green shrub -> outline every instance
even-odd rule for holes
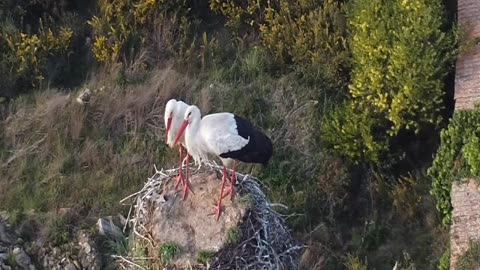
[[[332,88],[345,86],[347,80],[345,72],[348,65],[348,52],[346,38],[346,29],[343,5],[338,2],[331,0],[325,1],[321,4],[316,2],[301,0],[292,1],[280,0],[269,1],[251,0],[247,1],[233,0],[210,0],[210,9],[225,16],[228,26],[237,32],[244,28],[252,29],[259,34],[262,44],[278,63],[283,64],[293,63],[293,67],[305,79],[312,82],[327,81],[332,84]]]
[[[450,268],[450,249],[447,249],[443,254],[440,259],[437,266],[437,270],[449,270]]]
[[[443,82],[453,58],[454,39],[452,32],[444,32],[442,18],[443,12],[441,1],[437,0],[403,1],[398,0],[387,3],[380,0],[354,0],[350,12],[351,47],[353,60],[352,65],[352,79],[349,90],[355,107],[362,110],[367,110],[377,115],[380,119],[389,121],[386,127],[390,136],[396,135],[402,129],[418,131],[428,126],[437,126],[442,119],[440,114],[443,108],[444,87]]]
[[[327,146],[331,147],[340,155],[356,163],[367,161],[374,164],[379,162],[379,156],[387,150],[387,138],[379,136],[382,134],[376,134],[375,130],[379,128],[375,122],[375,118],[368,111],[355,109],[349,101],[335,108],[323,119],[321,127],[322,136]]]
[[[93,16],[88,22],[93,31],[92,53],[97,61],[108,64],[115,63],[120,60],[127,61],[138,58],[141,53],[141,48],[155,48],[170,54],[174,52],[183,56],[186,54],[192,54],[191,49],[192,41],[190,37],[192,33],[191,27],[192,23],[189,16],[190,9],[185,1],[176,2],[144,0],[139,1],[127,0],[118,0],[112,1],[102,0],[97,3],[98,11],[97,15]]]
[[[443,223],[448,226],[451,222],[451,213],[452,209],[450,193],[452,181],[458,180],[462,178],[472,178],[480,179],[480,162],[478,162],[480,155],[479,141],[480,131],[478,127],[480,124],[480,109],[479,108],[469,111],[459,111],[455,113],[447,128],[441,131],[441,143],[433,161],[432,165],[428,170],[428,174],[432,179],[432,194],[436,197],[437,203],[437,208],[440,212],[443,218]]]
[[[70,1],[68,5],[54,0],[48,0],[38,1],[34,0],[16,1],[8,0],[0,2],[0,73],[2,84],[1,94],[10,97],[14,97],[21,93],[27,92],[33,88],[38,88],[40,84],[68,87],[76,86],[85,74],[87,67],[86,61],[89,56],[83,54],[87,36],[84,18],[91,4],[92,0],[82,1],[78,0]]]
[[[10,49],[15,54],[16,62],[13,68],[14,68],[19,76],[23,76],[35,86],[44,80],[44,71],[46,62],[51,56],[60,55],[66,55],[68,51],[73,34],[73,31],[67,27],[60,27],[57,33],[54,33],[51,28],[44,27],[42,20],[40,20],[38,33],[30,35],[25,33],[17,33],[10,35],[6,34],[5,38]]]
[[[392,139],[402,131],[418,131],[436,128],[442,119],[444,87],[443,82],[454,56],[454,32],[445,32],[443,28],[441,3],[437,0],[405,1],[396,0],[388,3],[378,0],[353,0],[349,9],[349,19],[350,45],[352,57],[351,81],[348,87],[350,98],[344,105],[334,109],[330,116],[322,122],[322,129],[326,143],[343,156],[356,163],[362,162],[375,163],[389,150]],[[401,148],[398,153],[391,153],[392,158],[401,157]]]

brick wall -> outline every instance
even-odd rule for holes
[[[451,252],[451,258],[450,262],[451,266],[451,270],[455,270],[455,266],[460,256],[468,249],[470,241],[480,241],[480,191],[474,180],[460,182],[456,180],[452,185],[452,193],[451,200],[454,210],[452,214],[453,223],[450,229],[451,236],[450,240]]]
[[[470,181],[456,182],[452,183],[451,200],[453,208],[452,215],[452,225],[450,229],[450,241],[451,255],[450,260],[451,270],[456,270],[455,266],[459,258],[469,247],[470,240],[480,241],[480,190],[474,181]],[[478,45],[470,51],[459,56],[456,63],[455,88],[455,110],[472,109],[475,103],[480,102],[480,45]],[[457,15],[460,26],[467,31],[466,42],[476,37],[480,37],[480,0],[458,0],[458,5]]]
[[[456,66],[455,91],[455,109],[472,109],[475,102],[480,102],[480,45],[477,45],[475,48],[468,52],[463,54],[457,59]],[[458,21],[462,28],[467,31],[466,39],[470,40],[476,37],[480,37],[480,0],[458,0],[458,9],[457,13],[458,17]]]

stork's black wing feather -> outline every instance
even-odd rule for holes
[[[237,115],[233,115],[236,122],[238,135],[244,138],[249,140],[248,144],[241,149],[220,154],[220,157],[225,158],[230,158],[238,160],[249,163],[259,163],[265,165],[267,164],[271,157],[273,152],[273,146],[271,141],[269,137],[262,132],[258,130],[247,120]]]

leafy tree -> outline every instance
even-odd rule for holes
[[[440,0],[420,0],[416,1],[402,0],[353,0],[349,14],[350,45],[352,56],[351,81],[348,88],[351,99],[350,106],[357,112],[361,112],[377,128],[369,130],[376,133],[369,136],[362,136],[366,141],[362,143],[363,149],[331,141],[341,154],[353,160],[366,158],[370,162],[375,162],[377,154],[363,155],[373,150],[371,138],[386,140],[382,142],[377,140],[376,144],[389,144],[390,138],[398,135],[400,131],[411,130],[417,133],[422,129],[437,127],[442,120],[444,86],[443,82],[454,56],[454,36],[452,31],[445,31],[442,19],[443,11]],[[356,135],[339,133],[339,136],[351,137]],[[388,148],[379,147],[375,149],[380,151]],[[378,136],[378,133],[387,135]],[[352,140],[350,144],[357,143]]]

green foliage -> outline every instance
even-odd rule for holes
[[[471,243],[469,248],[459,259],[456,266],[458,270],[463,270],[478,269],[479,266],[480,268],[480,243],[476,242],[472,243]]]
[[[251,50],[247,52],[245,56],[241,61],[241,70],[244,75],[248,78],[254,78],[261,74],[265,69],[265,55],[262,49],[256,46],[251,49]]]
[[[7,0],[0,3],[0,79],[2,83],[0,94],[9,97],[14,97],[22,93],[27,92],[33,88],[39,88],[40,84],[59,85],[70,87],[79,83],[84,77],[88,55],[84,55],[85,35],[86,37],[84,18],[92,0],[83,1],[75,0],[64,5],[54,0],[45,0],[39,1],[33,0],[17,1]]]
[[[362,261],[359,257],[351,254],[348,254],[344,264],[346,270],[367,270],[367,263]]]
[[[450,249],[447,249],[443,254],[440,259],[437,266],[437,270],[449,270],[450,268]]]
[[[13,251],[10,251],[8,254],[7,258],[7,262],[6,262],[8,266],[12,267],[16,267],[17,263],[16,262],[16,258],[14,254],[13,255]]]
[[[173,243],[163,243],[159,248],[159,250],[158,255],[161,261],[164,266],[174,259],[176,255],[180,252],[180,247],[177,245]]]
[[[71,236],[70,235],[72,227],[69,223],[66,217],[62,216],[48,216],[46,225],[47,235],[47,239],[53,243],[53,245],[59,246],[64,244],[68,242]]]
[[[7,74],[11,74],[13,78],[7,79],[7,87],[14,88],[17,80],[22,80],[28,82],[30,86],[37,87],[45,78],[47,71],[47,63],[52,59],[57,59],[67,56],[73,35],[72,28],[61,26],[57,29],[44,26],[43,20],[40,20],[38,31],[34,34],[28,34],[20,31],[7,21],[3,21],[2,34],[3,38],[0,38],[0,52],[4,58],[1,62],[1,70]]]
[[[449,65],[453,58],[454,32],[444,32],[443,28],[441,2],[437,0],[407,1],[394,1],[388,4],[381,1],[354,0],[349,10],[349,27],[351,34],[350,46],[352,54],[352,66],[351,81],[349,85],[350,100],[343,105],[334,109],[330,115],[322,122],[322,130],[326,143],[343,156],[356,163],[365,162],[378,165],[379,160],[390,149],[392,140],[400,131],[411,130],[417,132],[438,126],[442,118],[444,85],[443,81],[449,70]],[[392,158],[401,153],[391,153]]]
[[[12,21],[8,19],[0,20],[0,79],[2,82],[2,90],[0,90],[0,95],[9,96],[9,97],[14,96],[15,89],[15,85],[18,80],[19,74],[11,67],[18,65],[19,60],[16,57],[15,52],[10,49],[7,42],[5,38],[7,36],[16,34],[18,31]]]
[[[375,132],[379,127],[375,124],[375,119],[370,115],[369,111],[355,109],[349,101],[335,108],[323,119],[321,127],[322,137],[327,145],[334,149],[340,155],[347,158],[357,164],[364,161],[367,161],[374,164],[379,162],[380,154],[385,152],[388,146],[385,138]]]
[[[480,121],[480,109],[468,111],[459,111],[455,113],[447,128],[441,131],[441,143],[433,161],[432,166],[428,169],[428,173],[432,180],[432,194],[436,197],[437,203],[437,208],[440,212],[443,218],[443,223],[448,226],[451,222],[451,213],[452,209],[450,195],[452,181],[464,178],[474,178],[479,179],[480,165],[479,159],[480,155],[479,141],[480,131],[479,127]]]
[[[158,43],[160,53],[164,52],[171,53],[175,52],[179,56],[183,56],[191,54],[191,45],[193,46],[190,35],[193,33],[191,27],[192,23],[188,17],[189,11],[186,1],[174,2],[166,1],[144,0],[137,1],[131,0],[119,0],[111,1],[103,0],[97,2],[98,10],[97,15],[93,16],[88,22],[94,33],[93,41],[91,49],[96,60],[108,64],[119,62],[120,58],[135,59],[141,53],[139,49],[147,47],[156,48],[150,44]]]
[[[203,264],[207,264],[207,262],[208,262],[212,259],[215,254],[215,252],[211,251],[203,250],[201,250],[197,252],[197,261]]]
[[[352,79],[349,90],[354,102],[355,107],[369,110],[388,121],[388,133],[395,136],[402,129],[418,131],[428,125],[437,126],[441,120],[440,113],[443,107],[442,101],[443,95],[443,80],[448,71],[447,67],[452,62],[454,41],[452,33],[443,31],[442,12],[441,1],[435,0],[407,1],[394,1],[388,4],[380,1],[355,0],[352,5],[351,12],[350,30],[352,34],[351,46],[353,59]]]
[[[50,28],[44,29],[42,21],[39,22],[40,26],[37,34],[29,35],[25,33],[20,33],[14,36],[6,35],[5,38],[9,47],[15,54],[16,58],[18,61],[14,67],[16,70],[18,76],[24,76],[35,86],[39,84],[44,78],[42,70],[44,67],[48,58],[53,55],[65,55],[68,51],[69,46],[74,32],[69,28],[65,27],[61,27],[58,33],[54,34]]]
[[[479,175],[480,163],[480,156],[479,152],[480,146],[480,140],[478,136],[479,135],[473,134],[465,141],[465,145],[462,147],[461,151],[466,163],[470,171],[469,173],[472,175]]]
[[[210,9],[223,15],[226,19],[226,25],[232,28],[237,30],[243,26],[247,25],[250,26],[254,26],[263,16],[264,11],[265,7],[265,2],[260,0],[237,1],[233,0],[209,0],[209,5]]]
[[[325,1],[320,5],[316,2],[300,0],[293,1],[279,0],[269,1],[251,0],[247,1],[231,0],[210,0],[210,8],[226,17],[227,25],[238,31],[241,27],[253,28],[259,34],[262,44],[278,63],[283,64],[293,63],[298,73],[308,81],[316,82],[327,81],[335,88],[345,86],[347,79],[344,72],[348,65],[348,51],[346,39],[344,8],[339,2],[331,0]]]
[[[234,244],[238,242],[242,236],[242,233],[239,227],[232,227],[228,229],[226,233],[226,242],[229,244]]]

